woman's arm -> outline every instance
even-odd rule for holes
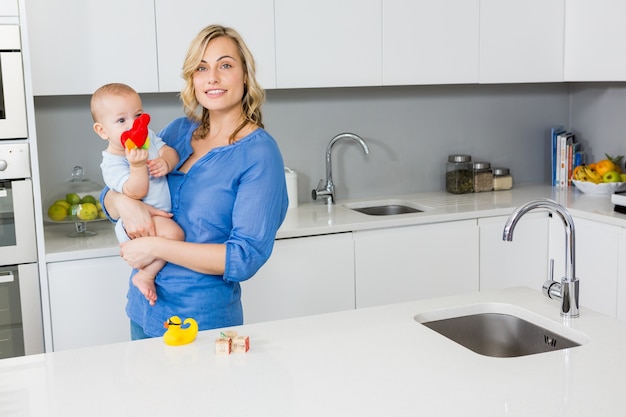
[[[167,217],[172,217],[172,214],[155,208],[146,204],[139,200],[136,200],[112,190],[108,190],[103,199],[103,204],[106,211],[111,219],[116,220],[121,218],[124,223],[124,227],[128,235],[132,239],[147,236],[156,236],[155,227],[151,217],[157,215]]]
[[[177,264],[200,273],[215,275],[223,275],[225,270],[226,256],[226,244],[195,243],[176,241],[159,237],[147,237],[124,242],[121,246],[120,255],[131,267],[139,269],[144,267],[156,259],[161,259],[171,263]]]

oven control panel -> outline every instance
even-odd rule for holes
[[[31,178],[29,147],[28,143],[0,143],[0,180],[14,179]]]

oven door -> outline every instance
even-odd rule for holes
[[[19,28],[16,26],[4,25],[0,25],[0,139],[18,139],[27,138],[27,125],[25,92],[22,59],[20,48]]]
[[[43,353],[44,349],[41,307],[37,263],[0,267],[0,359],[39,353]]]
[[[18,180],[0,180],[0,265],[12,265],[37,262],[34,206],[33,201],[32,182],[29,178]]]

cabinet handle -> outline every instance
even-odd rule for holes
[[[13,282],[14,280],[14,276],[12,271],[2,271],[4,272],[0,272],[0,283],[6,283]]]

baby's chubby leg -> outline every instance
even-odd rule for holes
[[[166,262],[162,260],[157,259],[136,273],[132,279],[133,285],[135,285],[146,298],[151,306],[156,303],[157,297],[155,283],[155,279],[159,271],[162,269]],[[157,236],[175,240],[184,240],[184,232],[172,219],[159,216],[153,216]]]
[[[182,229],[173,219],[165,217],[159,216],[153,216],[153,219],[155,227],[156,235],[162,237],[173,240],[183,241],[185,237]]]
[[[140,270],[132,277],[132,283],[135,285],[148,301],[150,305],[154,305],[157,299],[155,280],[156,275],[163,266],[165,262],[161,261],[153,261],[151,264]]]

